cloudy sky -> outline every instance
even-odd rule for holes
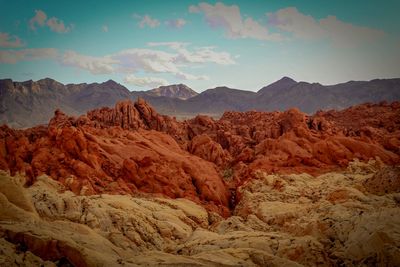
[[[323,1],[323,5],[316,1],[275,1],[271,0],[249,1],[114,1],[8,1],[0,0],[2,10],[0,18],[0,78],[11,78],[16,81],[33,80],[49,77],[64,83],[101,82],[112,79],[124,85],[131,90],[147,90],[161,85],[184,83],[199,92],[220,85],[255,91],[285,75],[297,80],[330,84],[353,80],[364,80],[400,77],[400,1]]]

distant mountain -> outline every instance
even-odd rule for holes
[[[391,102],[400,99],[400,79],[386,79],[366,81],[352,81],[335,85],[324,86],[318,83],[297,82],[284,78],[279,81],[265,87],[258,91],[256,101],[250,104],[254,109],[261,110],[284,110],[292,107],[296,107],[307,113],[312,113],[320,109],[342,109],[350,106],[367,102],[372,102],[376,103],[382,101],[387,101]]]
[[[80,84],[69,84],[65,85],[51,79],[47,78],[38,81],[14,82],[10,79],[0,80],[0,122],[9,124],[14,127],[27,127],[47,123],[52,116],[55,109],[60,109],[71,115],[77,115],[86,112],[87,110],[102,106],[110,106],[114,105],[116,101],[132,97],[130,91],[123,86],[111,80],[100,84],[96,83],[88,84],[84,83]]]
[[[112,80],[107,81],[102,83],[82,84],[75,85],[71,84],[66,85],[66,87],[70,93],[67,98],[69,105],[79,113],[83,113],[88,110],[102,106],[112,106],[118,101],[122,99],[126,99],[131,97],[131,92],[127,88],[120,84]]]
[[[145,92],[149,95],[156,96],[163,96],[173,98],[178,98],[184,100],[188,99],[197,95],[199,94],[187,86],[183,84],[174,84],[176,85],[161,86],[157,88],[150,90],[149,90]]]
[[[205,113],[210,115],[214,114],[215,115],[221,114],[227,110],[248,110],[248,103],[252,101],[256,94],[255,92],[235,89],[230,88],[226,87],[218,87],[213,89],[209,89],[194,97],[185,101],[178,109],[186,112],[187,113]]]
[[[101,83],[63,84],[48,78],[37,81],[14,82],[10,79],[0,80],[0,124],[6,123],[13,127],[22,128],[46,123],[54,115],[54,110],[59,109],[70,115],[78,115],[95,108],[106,106],[112,107],[118,100],[129,99],[135,100],[139,97],[143,98],[156,108],[160,113],[175,116],[179,118],[188,118],[200,114],[204,114],[216,117],[221,116],[224,111],[233,110],[237,111],[256,110],[262,111],[283,110],[293,107],[297,107],[304,112],[311,113],[321,109],[341,109],[361,103],[400,100],[400,79],[379,79],[368,81],[352,81],[335,85],[324,86],[318,83],[297,82],[290,78],[285,77],[275,82],[262,88],[257,92],[221,87],[206,90],[199,94],[182,84],[161,87],[147,91],[129,91],[126,87],[111,80]]]
[[[277,93],[281,90],[285,90],[297,84],[298,83],[294,80],[288,77],[284,77],[279,80],[265,87],[264,87],[257,92],[259,95],[263,95],[270,94],[273,92],[277,92]]]
[[[0,80],[0,123],[6,123],[13,127],[23,127],[37,125],[35,124],[47,123],[56,108],[61,109],[67,113],[73,115],[78,115],[79,111],[71,106],[67,98],[71,93],[68,87],[51,79],[45,79],[34,82],[32,80],[24,82],[14,82],[10,79],[3,80]],[[74,90],[80,90],[81,85],[76,85]]]

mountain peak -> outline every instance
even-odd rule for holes
[[[297,82],[295,80],[289,77],[285,76],[283,77],[279,80],[274,83],[287,82]]]
[[[59,82],[51,78],[47,77],[39,80],[36,81],[39,82],[58,82],[59,84]]]
[[[107,81],[102,83],[102,84],[107,85],[118,85],[120,84],[111,79],[107,80]]]
[[[41,79],[36,81],[35,83],[48,88],[54,88],[63,89],[61,88],[65,85],[53,79],[46,77],[48,78]]]
[[[281,90],[289,88],[297,84],[297,82],[291,78],[286,76],[283,77],[277,81],[270,84],[269,85],[262,88],[257,92],[259,93],[263,93],[267,91],[274,90]]]
[[[100,84],[95,83],[93,84],[88,85],[91,86],[99,86],[97,87],[104,89],[102,90],[118,92],[124,95],[128,93],[129,93],[129,91],[126,87],[115,81],[111,79],[107,80],[107,81]]]
[[[174,85],[161,86],[157,88],[151,90],[145,91],[151,95],[156,96],[163,96],[173,98],[178,98],[184,100],[196,96],[198,93],[193,90],[186,85],[184,84],[172,84]]]

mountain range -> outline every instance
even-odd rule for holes
[[[361,103],[400,100],[400,78],[394,79],[377,79],[369,81],[351,81],[334,85],[322,85],[318,83],[299,82],[287,77],[283,78],[255,92],[224,87],[218,87],[206,90],[199,94],[190,88],[183,84],[164,86],[147,91],[130,91],[122,85],[112,80],[100,83],[63,84],[52,79],[48,78],[36,81],[16,82],[10,79],[0,80],[0,124],[6,124],[18,128],[30,127],[39,124],[47,123],[57,108],[68,114],[75,115],[82,114],[92,109],[105,106],[112,107],[118,100],[129,99],[135,100],[140,97],[145,99],[161,113],[182,118],[187,118],[202,114],[219,117],[226,111],[239,111],[256,110],[260,111],[283,110],[295,107],[306,113],[311,113],[321,109],[341,109]]]

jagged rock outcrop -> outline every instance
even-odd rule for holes
[[[172,136],[178,140],[185,136],[186,130],[181,123],[177,122],[176,119],[163,115],[158,114],[157,111],[141,98],[137,98],[139,99],[134,103],[130,100],[121,101],[117,103],[113,109],[107,107],[90,111],[87,114],[87,118],[97,127],[103,127],[118,126],[127,130],[136,130],[140,128],[143,129],[160,131],[165,132]]]
[[[215,164],[218,166],[222,166],[226,164],[230,160],[229,155],[221,146],[220,144],[214,141],[206,134],[196,136],[189,142],[187,150],[191,153]]]
[[[124,129],[136,130],[140,128],[144,128],[145,124],[143,122],[140,117],[139,111],[134,107],[130,100],[118,102],[114,108],[107,108],[107,107],[87,112],[87,116],[90,120],[95,121],[101,124],[101,126],[119,126]]]
[[[367,104],[340,111],[318,112],[310,117],[294,108],[284,112],[226,112],[219,121],[203,115],[183,122],[157,113],[143,98],[134,103],[129,100],[117,103],[114,109],[104,108],[91,111],[86,115],[77,118],[68,116],[57,110],[48,125],[24,130],[15,130],[3,125],[0,131],[0,167],[13,173],[20,172],[27,174],[27,185],[32,184],[39,175],[46,174],[61,182],[76,194],[87,195],[102,193],[121,194],[143,193],[158,194],[173,198],[188,198],[226,216],[236,203],[237,187],[254,178],[256,172],[261,170],[268,173],[308,173],[314,175],[345,168],[354,158],[365,162],[377,158],[384,164],[392,166],[400,163],[400,152],[397,145],[400,141],[400,103]]]
[[[163,126],[165,121],[144,102],[137,102],[138,110],[129,103],[124,102],[117,104],[116,110],[112,111],[105,109],[88,114],[86,122],[83,118],[74,119],[57,110],[46,131],[33,135],[28,131],[22,131],[10,129],[4,126],[1,131],[4,148],[1,160],[4,169],[9,169],[13,174],[17,172],[25,173],[29,178],[28,184],[32,184],[37,176],[46,174],[61,182],[76,194],[89,195],[97,193],[126,194],[139,193],[159,194],[173,198],[186,198],[202,203],[210,209],[216,211],[225,216],[229,214],[228,209],[229,193],[222,179],[214,165],[181,149],[174,139],[165,133],[151,130],[151,127]],[[114,125],[119,122],[128,127],[142,127],[135,131],[125,130],[120,127],[110,127],[106,125]],[[136,113],[137,117],[129,116]],[[96,127],[100,122],[102,127]],[[35,133],[35,128],[30,130]]]

